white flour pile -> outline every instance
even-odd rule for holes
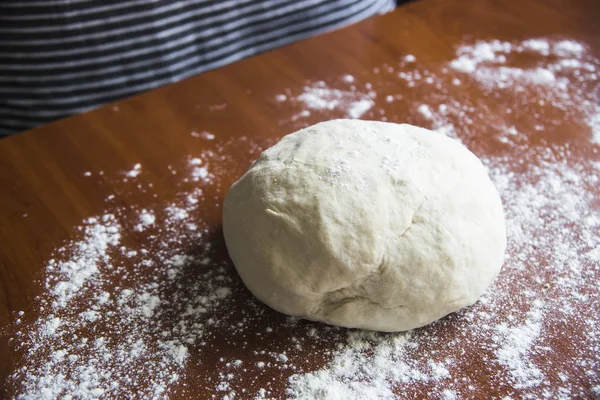
[[[600,289],[594,284],[600,277],[600,216],[597,212],[600,169],[600,93],[597,74],[600,62],[589,55],[585,45],[571,40],[550,40],[541,38],[515,43],[492,41],[461,46],[445,68],[433,72],[421,67],[417,57],[406,56],[396,65],[380,65],[372,69],[381,80],[363,84],[349,74],[328,83],[318,82],[275,96],[282,108],[290,108],[286,124],[307,123],[312,117],[369,117],[415,123],[457,138],[478,154],[482,154],[505,205],[509,243],[505,267],[488,292],[476,305],[419,330],[396,335],[346,330],[284,317],[257,303],[243,287],[225,256],[221,236],[202,219],[204,209],[218,207],[207,192],[219,186],[225,170],[241,167],[227,157],[232,148],[248,148],[250,159],[266,144],[242,138],[185,160],[180,167],[168,166],[180,191],[166,204],[146,204],[131,208],[112,195],[107,201],[106,214],[85,220],[69,242],[46,265],[46,293],[40,300],[40,316],[33,324],[17,323],[20,332],[11,341],[23,357],[9,381],[21,398],[55,398],[68,395],[79,398],[133,397],[160,398],[176,392],[192,398],[200,389],[216,398],[388,399],[401,392],[405,398],[486,398],[492,393],[507,393],[506,398],[587,398],[600,395]],[[120,175],[127,190],[151,190],[136,183],[145,176],[140,164]],[[476,104],[464,94],[463,84],[478,94]],[[218,134],[191,136],[220,144]],[[575,142],[567,132],[582,132]]]

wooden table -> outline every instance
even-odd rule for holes
[[[351,27],[278,49],[195,77],[14,136],[0,141],[0,325],[4,339],[0,340],[0,397],[10,397],[19,391],[19,380],[7,379],[22,365],[33,362],[15,346],[36,329],[35,320],[48,321],[49,305],[42,311],[39,306],[49,296],[47,263],[51,258],[68,259],[72,249],[61,255],[56,250],[82,239],[79,229],[88,218],[114,212],[121,226],[122,241],[130,250],[157,249],[158,264],[140,273],[138,264],[122,252],[110,258],[128,277],[106,274],[104,290],[113,291],[163,277],[160,263],[168,246],[184,255],[204,255],[205,269],[220,268],[233,293],[223,304],[223,323],[206,328],[203,342],[189,345],[184,367],[169,366],[181,376],[165,388],[171,397],[220,398],[235,389],[239,398],[250,398],[264,388],[270,397],[283,398],[292,373],[322,369],[335,355],[335,344],[346,341],[346,331],[303,321],[291,321],[255,302],[239,281],[227,256],[219,229],[222,200],[230,184],[242,174],[261,149],[270,145],[283,135],[318,121],[346,115],[344,108],[317,110],[299,100],[306,87],[319,88],[319,82],[374,104],[361,118],[406,122],[443,129],[443,125],[418,105],[444,104],[470,107],[474,123],[467,126],[454,119],[453,132],[479,156],[489,160],[505,160],[505,173],[525,187],[532,178],[519,158],[542,171],[550,162],[541,149],[545,146],[557,155],[567,148],[565,167],[582,162],[583,168],[568,170],[582,178],[583,195],[587,194],[591,225],[600,209],[598,186],[593,186],[593,162],[600,162],[599,149],[576,112],[561,114],[547,102],[530,112],[527,100],[514,106],[507,117],[506,109],[511,100],[502,90],[483,91],[478,82],[448,66],[460,44],[494,40],[517,43],[530,38],[573,39],[586,44],[587,57],[600,59],[600,1],[546,0],[540,1],[481,0],[463,1],[424,0],[407,3],[389,14],[368,19]],[[599,342],[591,325],[599,325],[598,266],[593,258],[576,260],[581,279],[580,296],[587,296],[568,317],[553,317],[546,307],[542,338],[530,346],[527,360],[540,367],[544,382],[523,386],[498,359],[492,333],[480,343],[460,341],[480,321],[481,304],[412,334],[431,341],[410,358],[454,359],[449,377],[392,385],[399,397],[440,397],[447,388],[446,397],[485,398],[557,397],[556,388],[567,387],[566,397],[593,398],[593,387],[600,385]],[[548,236],[558,232],[549,227],[527,246],[509,246],[509,258],[494,291],[511,293],[490,312],[507,323],[533,312],[526,291],[536,292],[551,309],[563,283],[541,266],[552,264]],[[204,234],[200,240],[178,225],[171,229],[159,221],[170,203],[186,208],[185,223],[195,223]],[[209,279],[195,268],[197,258],[162,295],[176,295],[186,283]],[[120,338],[108,325],[92,329],[91,324],[76,333],[82,338]],[[158,217],[153,231],[136,231],[140,209],[156,210]],[[506,133],[496,129],[514,125],[526,139],[506,150]],[[272,359],[264,351],[287,354],[289,369],[279,364],[256,365]],[[64,318],[92,300],[77,297],[72,305],[56,313]],[[131,383],[121,396],[144,389],[149,383],[147,377]],[[172,230],[182,229],[181,239],[160,248],[161,236],[178,237]],[[170,322],[149,320],[165,326],[178,319],[177,310],[167,310],[158,316],[168,316]],[[521,269],[511,267],[522,251],[532,255]],[[558,119],[562,130],[533,128]],[[233,370],[224,363],[240,359],[247,368]],[[199,206],[182,206],[189,195],[196,196]],[[598,230],[590,245],[576,248],[589,253],[597,243]],[[598,99],[598,86],[589,81],[589,95]],[[160,332],[146,332],[149,343],[160,339]],[[583,221],[569,225],[574,233],[583,229]],[[430,75],[439,87],[422,83]],[[85,284],[81,293],[97,293]],[[418,71],[423,77],[398,74]],[[229,379],[231,388],[216,387]],[[117,306],[112,323],[119,325]],[[139,365],[143,374],[152,374],[151,370]],[[50,357],[51,348],[37,353]],[[208,165],[206,178],[199,167]],[[211,250],[197,243],[212,243]],[[492,172],[500,164],[491,161]]]

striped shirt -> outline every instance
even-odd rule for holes
[[[370,16],[392,10],[396,0],[151,0],[1,0],[0,5],[0,137],[93,108],[101,104],[164,85],[309,36],[355,22]]]

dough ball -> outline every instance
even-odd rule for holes
[[[462,145],[447,137],[412,125],[354,120],[333,120],[315,125],[286,136],[259,156],[243,177],[232,186],[224,202],[223,228],[228,250],[239,274],[250,291],[265,304],[286,314],[346,327],[385,331],[403,331],[423,326],[475,302],[501,270],[506,243],[505,222],[500,198],[479,159]]]

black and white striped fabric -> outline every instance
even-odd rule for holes
[[[218,66],[377,14],[389,11],[395,6],[396,0],[177,0],[56,0],[52,1],[18,0],[0,0],[0,137],[96,107],[101,104],[182,79]]]

